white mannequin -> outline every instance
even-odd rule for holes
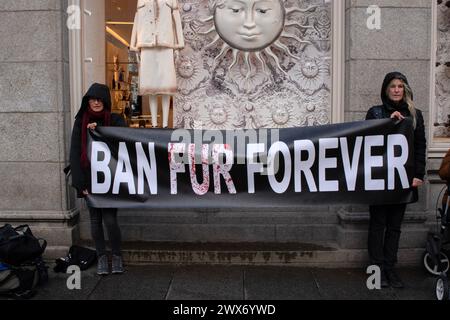
[[[163,120],[162,125],[163,129],[168,127],[168,122],[170,107],[170,96],[168,95],[162,95],[162,100]],[[152,125],[154,128],[157,127],[158,102],[156,95],[151,95],[149,105],[150,103],[150,110],[152,118]]]
[[[178,52],[174,51],[184,48],[184,40],[180,15],[177,0],[138,0],[137,11],[135,18],[130,46],[130,50],[137,52],[138,58],[140,79],[139,88],[140,96],[148,95],[152,120],[152,126],[157,128],[158,102],[157,95],[162,96],[162,102],[163,116],[162,127],[167,129],[170,109],[170,97],[176,94],[177,88],[176,84],[175,59]]]
[[[154,94],[155,95],[149,95],[149,107],[152,119],[152,127],[154,128],[158,127],[158,95]],[[162,98],[162,106],[163,116],[162,125],[163,129],[168,127],[168,123],[170,110],[170,99],[172,95],[164,94],[159,94]],[[138,51],[137,56],[137,61],[140,65],[140,54]],[[177,57],[177,53],[175,56]]]

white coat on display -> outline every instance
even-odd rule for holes
[[[182,29],[181,18],[179,11],[177,0],[139,0],[135,17],[130,48],[133,51],[139,51],[143,48],[165,47],[175,49],[180,49],[184,48],[184,38]]]
[[[163,127],[167,127],[170,100],[169,96],[173,95],[177,92],[176,75],[174,57],[174,50],[178,50],[184,48],[184,39],[180,14],[177,0],[138,0],[137,11],[135,16],[131,42],[130,43],[130,51],[136,51],[140,55],[139,78],[139,95],[150,95],[150,107],[152,115],[152,121],[153,127],[157,127],[157,104],[156,95],[163,95]]]

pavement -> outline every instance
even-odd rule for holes
[[[403,289],[368,290],[366,283],[368,276],[363,269],[320,269],[283,266],[279,267],[249,266],[194,265],[128,265],[125,274],[119,275],[97,276],[95,266],[81,273],[81,290],[68,290],[67,285],[69,274],[55,273],[49,268],[49,283],[39,289],[33,300],[276,300],[435,300],[435,278],[420,269],[401,269],[397,271],[407,286]]]

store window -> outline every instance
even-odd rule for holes
[[[132,35],[134,17],[136,12],[137,5],[137,1],[120,0],[106,0],[106,10],[105,14],[106,22],[106,83],[111,88],[112,102],[112,111],[121,115],[126,119],[129,126],[137,128],[142,127],[151,128],[150,111],[142,107],[145,101],[141,101],[143,97],[139,95],[139,71],[137,57],[135,53],[130,50],[130,42]]]
[[[344,106],[332,106],[336,99],[333,95],[333,65],[334,53],[333,30],[335,36],[344,31],[332,29],[336,24],[333,8],[341,6],[340,1],[316,0],[250,0],[243,2],[235,0],[178,0],[178,6],[181,17],[185,47],[174,55],[177,84],[177,94],[170,101],[169,128],[207,129],[281,128],[329,124],[334,120],[333,112]],[[149,95],[140,96],[139,87],[141,77],[152,77],[151,72],[140,74],[138,59],[135,53],[129,50],[137,4],[137,0],[105,0],[106,43],[105,80],[112,92],[113,111],[124,116],[130,127],[153,128]],[[158,97],[158,127],[163,126],[162,98]],[[155,0],[153,5],[157,9],[158,3],[173,2],[172,0]],[[340,20],[345,18],[342,10]]]

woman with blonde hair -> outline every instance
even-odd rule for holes
[[[399,72],[393,72],[386,75],[382,87],[381,93],[382,105],[372,107],[367,113],[366,120],[375,119],[391,118],[399,120],[403,120],[406,117],[411,117],[413,121],[414,131],[414,156],[415,172],[411,187],[416,188],[422,186],[425,174],[426,156],[426,142],[424,124],[422,113],[419,109],[416,109],[413,99],[413,93],[405,75]],[[380,266],[381,270],[381,286],[386,287],[391,286],[395,288],[402,288],[404,285],[394,268],[397,261],[397,256],[401,231],[401,226],[406,209],[407,203],[399,203],[391,205],[370,206],[370,219],[368,241],[368,247],[371,264]]]

